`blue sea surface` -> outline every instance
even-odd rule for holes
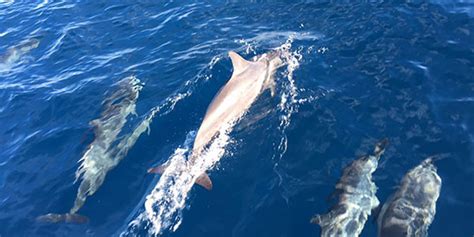
[[[474,236],[474,3],[467,1],[438,1],[434,2],[338,4],[321,1],[172,1],[36,1],[0,0],[0,163],[0,236],[207,236],[319,236],[320,227],[309,223],[312,215],[326,213],[334,203],[329,198],[345,166],[358,157],[371,152],[376,142],[386,136],[390,143],[374,176],[378,197],[383,204],[397,188],[406,172],[431,155],[443,157],[435,162],[442,181],[441,193],[436,206],[436,216],[429,229],[429,237]],[[286,49],[286,65],[276,73],[276,96],[264,92],[245,115],[212,151],[209,172],[214,186],[212,191],[180,183],[178,177],[147,174],[148,168],[170,161],[178,162],[190,152],[195,134],[213,97],[231,76],[232,66],[226,52],[233,50],[248,59],[276,48]],[[118,137],[126,142],[122,160],[107,173],[103,183],[78,212],[91,220],[85,224],[47,224],[36,221],[36,217],[49,213],[67,213],[73,205],[81,180],[76,174],[84,154],[95,137],[91,121],[104,115],[104,103],[120,87],[119,82],[128,77],[137,78],[143,87],[136,102],[136,115],[130,114]],[[374,216],[370,216],[361,236],[377,236],[377,229]],[[37,47],[21,48],[38,41]]]

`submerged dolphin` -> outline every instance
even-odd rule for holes
[[[371,211],[379,206],[379,201],[375,195],[377,189],[372,179],[372,174],[377,168],[379,159],[383,153],[389,140],[385,139],[377,143],[372,155],[362,157],[352,162],[349,166],[345,168],[342,176],[336,186],[337,191],[340,193],[338,203],[334,206],[330,212],[324,215],[317,215],[311,219],[311,223],[318,224],[322,227],[321,236],[339,236],[344,237],[359,236]]]
[[[0,65],[2,65],[5,67],[10,66],[19,60],[21,57],[39,46],[39,40],[34,38],[33,38],[26,40],[15,46],[9,48],[5,54],[0,56]]]
[[[101,115],[101,117],[90,122],[94,129],[95,138],[79,161],[81,164],[79,168],[76,172],[76,180],[82,178],[77,194],[74,205],[67,214],[57,214],[51,213],[38,217],[36,221],[54,223],[62,222],[71,223],[84,223],[88,221],[88,218],[77,214],[79,210],[84,204],[87,198],[95,193],[104,181],[106,174],[118,164],[125,154],[119,150],[113,148],[119,134],[127,121],[128,116],[135,113],[135,105],[142,87],[138,79],[134,77],[129,77],[119,82],[119,89],[112,94],[104,103],[104,110]]]
[[[436,202],[440,194],[441,184],[441,178],[438,176],[436,167],[432,163],[430,158],[423,161],[422,163],[411,170],[405,175],[398,190],[392,195],[382,208],[378,220],[378,236],[383,237],[403,237],[407,236],[414,237],[420,237],[427,236],[428,228],[434,218],[436,211]]]
[[[279,51],[274,51],[270,53],[261,55],[256,61],[248,61],[244,59],[236,53],[231,51],[229,54],[233,67],[233,72],[230,79],[220,90],[207,109],[205,116],[195,138],[191,155],[187,165],[191,167],[200,156],[200,155],[219,133],[225,125],[232,124],[239,120],[247,111],[265,89],[271,89],[271,94],[274,95],[274,80],[273,75],[278,67],[282,65]],[[209,190],[212,190],[212,183],[206,172],[197,177],[196,183]],[[163,173],[167,165],[164,165],[149,169],[149,173]]]

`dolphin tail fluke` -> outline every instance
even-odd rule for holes
[[[212,188],[213,187],[212,182],[208,175],[206,173],[202,173],[196,180],[195,183],[201,186],[210,191]]]
[[[36,218],[36,221],[42,223],[63,223],[80,224],[84,224],[90,221],[88,217],[73,213],[60,214],[50,213],[49,214],[43,215]]]

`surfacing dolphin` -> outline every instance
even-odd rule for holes
[[[362,231],[370,213],[379,205],[379,201],[375,195],[377,189],[375,184],[372,180],[372,175],[378,167],[378,162],[389,140],[385,139],[376,144],[373,155],[364,156],[352,162],[349,166],[344,169],[343,174],[336,186],[336,190],[339,195],[338,203],[332,208],[330,212],[324,215],[317,215],[311,219],[311,223],[318,224],[321,226],[321,236],[326,237],[338,236],[345,237],[359,236]]]
[[[115,149],[114,145],[117,140],[119,134],[127,121],[128,116],[135,113],[136,102],[142,87],[139,80],[134,77],[127,77],[119,82],[119,89],[106,99],[101,117],[90,122],[94,129],[95,138],[86,151],[80,160],[80,166],[76,172],[76,180],[82,179],[77,194],[74,204],[69,213],[63,214],[50,213],[37,218],[38,222],[57,223],[61,222],[72,223],[83,223],[88,222],[88,218],[77,213],[84,204],[88,196],[93,195],[103,183],[107,173],[117,165],[125,155],[120,149]]]
[[[247,61],[236,53],[232,51],[228,53],[233,65],[233,72],[230,79],[219,91],[212,101],[207,110],[194,142],[192,152],[187,164],[188,167],[192,167],[195,162],[216,137],[225,125],[233,124],[239,120],[249,109],[263,91],[270,88],[272,96],[274,95],[274,74],[277,68],[282,66],[283,62],[280,57],[280,51],[274,51],[259,56],[256,61]],[[212,183],[207,173],[202,173],[195,182],[208,190],[212,190]],[[164,165],[149,169],[149,173],[163,173],[166,168],[166,164]]]
[[[21,57],[39,46],[39,40],[34,38],[33,38],[26,40],[15,46],[9,48],[5,54],[4,55],[0,55],[0,65],[3,65],[3,67],[7,67],[12,65],[20,59]]]
[[[407,173],[404,177],[399,188],[389,199],[383,206],[378,218],[378,237],[423,237],[428,235],[428,228],[434,219],[436,211],[436,202],[440,194],[441,184],[441,179],[437,173],[437,169],[433,164],[430,157]]]

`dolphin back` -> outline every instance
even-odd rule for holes
[[[427,236],[429,226],[434,219],[436,211],[436,203],[440,193],[441,185],[441,180],[431,159],[425,159],[422,163],[411,170],[403,177],[400,187],[389,199],[382,208],[378,220],[378,236],[384,237],[387,236],[411,236],[422,237]]]
[[[367,155],[355,160],[348,166],[344,169],[343,174],[336,186],[336,191],[338,194],[338,202],[327,214],[314,216],[311,220],[311,223],[318,224],[321,228],[321,236],[327,237],[334,236],[358,236],[362,231],[370,213],[379,206],[379,201],[375,194],[377,189],[376,185],[372,180],[372,174],[376,171],[380,157],[383,153],[388,142],[386,138],[376,144],[373,155]]]

